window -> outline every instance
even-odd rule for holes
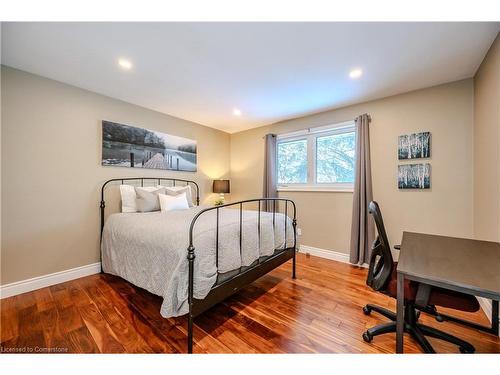
[[[352,190],[355,176],[355,150],[356,140],[354,126],[354,122],[350,122],[293,133],[278,136],[277,149],[277,168],[278,190]]]
[[[307,157],[307,139],[301,139],[299,140],[278,142],[277,146],[278,172],[278,181],[281,183],[307,183],[307,170],[308,166]]]
[[[352,132],[316,137],[316,183],[354,183],[355,153],[355,133],[351,131]]]

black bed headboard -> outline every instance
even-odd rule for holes
[[[176,183],[184,184],[185,187],[192,183],[196,189],[196,205],[198,206],[200,201],[199,194],[199,188],[198,184],[194,181],[182,179],[171,178],[167,178],[159,177],[161,178],[149,177],[131,177],[129,178],[117,178],[108,180],[102,185],[101,192],[100,211],[101,223],[100,228],[101,238],[103,232],[105,216],[105,206],[106,208],[105,199],[105,188],[109,183],[117,181],[121,181],[122,186],[125,181],[140,181],[142,186],[144,186],[144,181],[157,181],[160,186],[162,181],[167,181],[172,182],[173,186],[176,186]]]

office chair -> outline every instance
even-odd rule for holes
[[[425,353],[436,353],[425,336],[437,338],[457,345],[461,353],[472,353],[476,350],[471,344],[454,336],[426,325],[419,323],[418,319],[420,314],[418,310],[428,308],[435,309],[435,305],[463,311],[474,312],[479,310],[479,304],[474,296],[418,283],[410,280],[405,280],[404,290],[405,300],[405,315],[404,331],[410,334],[418,343]],[[394,262],[385,229],[381,212],[377,202],[373,201],[368,205],[369,213],[373,215],[376,224],[378,235],[372,246],[368,275],[366,283],[373,289],[393,298],[397,298],[397,262]],[[396,314],[390,310],[368,303],[363,309],[364,314],[368,315],[374,311],[388,318],[391,322],[379,325],[368,329],[363,335],[364,341],[371,342],[374,336],[396,331]]]

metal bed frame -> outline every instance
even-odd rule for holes
[[[256,198],[207,208],[202,210],[192,219],[189,229],[189,245],[187,249],[187,256],[189,268],[188,273],[189,284],[188,289],[188,302],[189,306],[187,343],[188,353],[193,353],[193,319],[215,305],[221,302],[241,289],[292,258],[292,279],[296,278],[297,223],[296,218],[296,205],[292,200],[283,198]],[[239,250],[241,255],[242,247],[242,237],[243,205],[249,203],[258,203],[258,235],[260,243],[261,215],[263,206],[267,208],[272,207],[272,218],[274,227],[276,220],[276,210],[277,202],[284,202],[284,249],[275,249],[273,255],[266,257],[260,257],[251,265],[247,267],[240,267],[239,272],[235,275],[219,283],[219,276],[206,297],[201,300],[194,298],[194,274],[195,248],[193,244],[193,231],[198,218],[209,211],[216,211],[216,260],[216,265],[218,269],[219,231],[219,217],[220,209],[235,206],[239,209]],[[109,183],[119,181],[123,184],[127,181],[141,181],[141,186],[144,186],[144,181],[157,181],[159,186],[164,181],[171,181],[175,187],[177,183],[192,184],[196,189],[196,205],[199,206],[199,188],[196,182],[189,180],[170,178],[135,177],[133,178],[117,178],[106,181],[102,186],[101,190],[100,213],[101,218],[100,233],[102,239],[105,217],[105,188]],[[292,207],[293,246],[286,248],[288,208],[289,204]]]

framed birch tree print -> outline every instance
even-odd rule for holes
[[[399,136],[398,143],[398,159],[401,160],[417,159],[422,158],[429,158],[431,155],[431,132],[422,132],[420,133],[416,133],[405,135]]]
[[[430,189],[430,170],[431,168],[429,162],[424,164],[414,164],[398,165],[398,189]]]

